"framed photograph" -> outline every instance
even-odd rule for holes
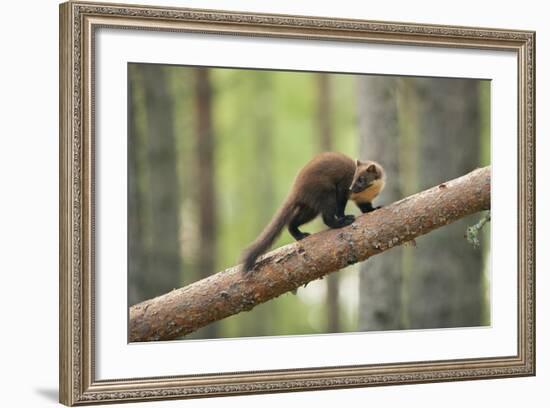
[[[67,2],[60,5],[60,401],[67,405],[185,398],[535,375],[535,33],[530,31],[431,25],[84,2]]]

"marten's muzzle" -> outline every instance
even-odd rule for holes
[[[350,187],[350,191],[353,193],[358,193],[370,187],[373,183],[372,182],[370,183],[356,183],[354,184]]]

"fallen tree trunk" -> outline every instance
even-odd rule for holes
[[[341,229],[331,229],[312,235],[304,240],[287,245],[271,252],[259,259],[253,271],[247,274],[242,272],[239,265],[232,267],[189,285],[130,307],[129,340],[134,342],[172,339],[192,332],[213,322],[237,313],[250,310],[255,306],[347,266],[363,260],[476,212],[490,209],[490,167],[485,167],[453,180],[416,194],[371,213],[358,217],[353,224]]]

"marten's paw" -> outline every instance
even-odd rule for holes
[[[349,225],[355,221],[355,216],[353,215],[345,215],[344,217],[344,221],[345,225]]]
[[[306,232],[302,232],[300,236],[297,237],[298,242],[299,241],[311,235],[310,233]]]
[[[345,215],[342,217],[337,219],[337,224],[332,228],[341,228],[347,226],[351,224],[355,221],[355,216],[353,215]]]

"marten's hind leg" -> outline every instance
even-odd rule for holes
[[[297,240],[301,240],[310,235],[309,233],[300,231],[298,227],[312,220],[317,216],[318,212],[313,209],[309,207],[303,206],[299,206],[295,214],[291,220],[288,225],[288,229],[291,235]]]

